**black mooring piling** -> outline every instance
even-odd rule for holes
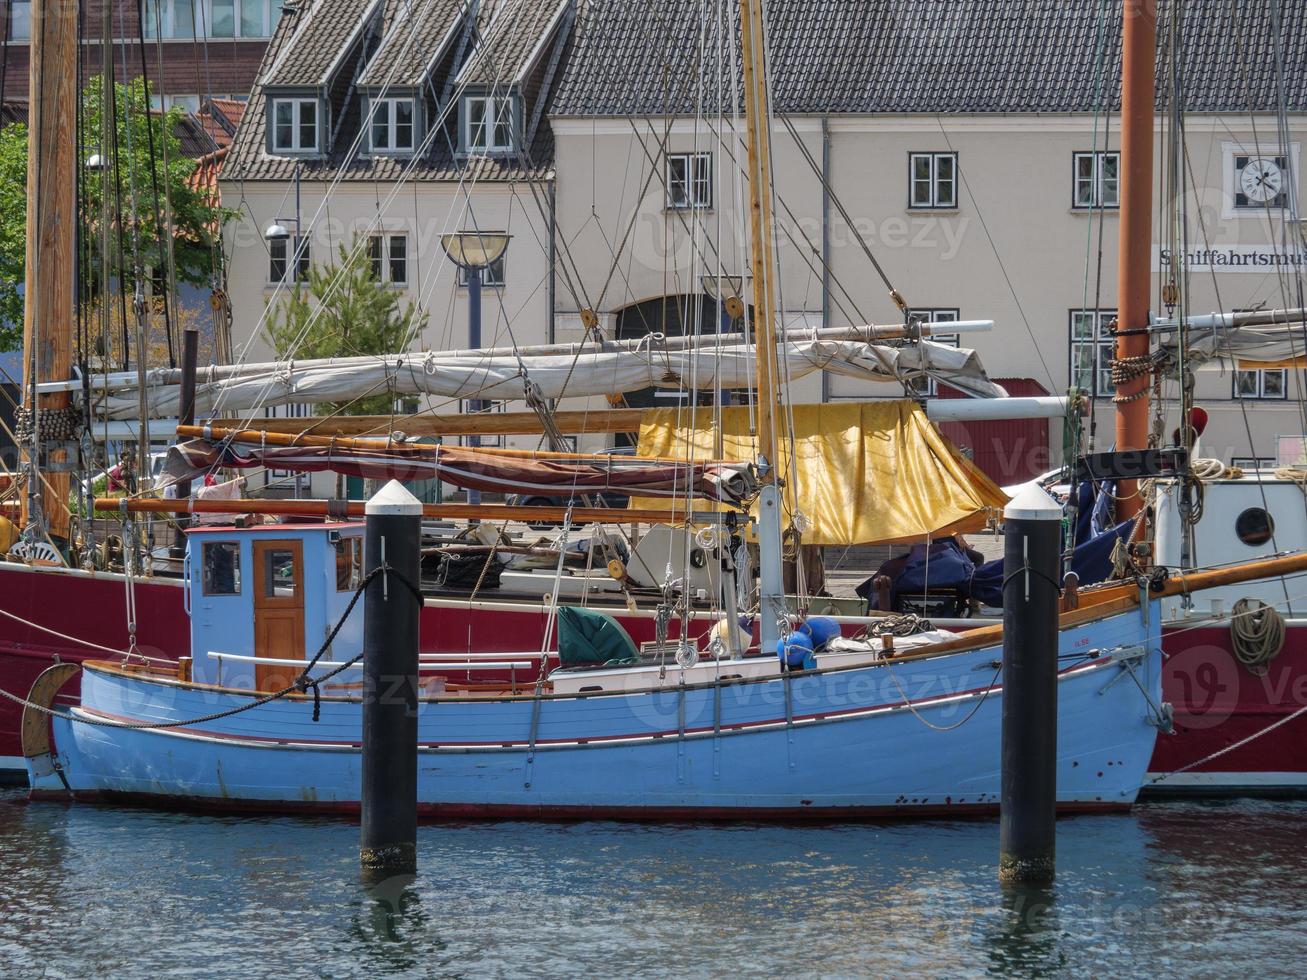
[[[1060,549],[1061,507],[1040,488],[1032,486],[1018,494],[1005,510],[1004,623],[999,877],[1005,882],[1044,883],[1053,879],[1055,867],[1058,629],[1059,592],[1057,582]]]
[[[413,591],[419,581],[421,503],[397,481],[390,481],[366,504],[365,572],[384,566],[389,570],[370,580],[364,594],[362,759],[360,864],[367,875],[411,874],[416,871],[418,638],[420,601]]]

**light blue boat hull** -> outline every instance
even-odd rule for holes
[[[906,816],[993,810],[998,805],[1002,695],[997,646],[903,661],[649,692],[489,699],[440,698],[419,703],[419,807],[429,817],[484,816],[827,819],[881,815]],[[232,809],[354,811],[359,800],[361,705],[357,700],[322,700],[320,721],[312,721],[312,698],[295,698],[183,730],[133,730],[54,721],[56,772],[29,766],[36,794],[71,792],[75,797]],[[1160,693],[1160,646],[1136,610],[1063,632],[1059,681],[1058,802],[1063,810],[1123,808],[1134,802],[1153,750]],[[92,666],[83,673],[81,715],[86,718],[163,721],[192,718],[244,704],[253,696]]]

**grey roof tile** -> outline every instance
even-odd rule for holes
[[[488,86],[505,85],[522,80],[554,32],[571,0],[483,0],[477,15],[477,31],[472,50],[459,75],[459,81]]]
[[[290,22],[291,34],[286,43],[280,46],[277,56],[265,62],[256,84],[281,87],[326,85],[341,65],[352,42],[369,26],[367,22],[378,14],[385,0],[300,0],[299,5],[280,19],[276,33],[280,35]]]
[[[352,150],[361,122],[361,99],[357,96],[333,107],[333,114],[343,114],[336,143],[328,156],[297,161],[304,180],[391,181],[406,175],[414,181],[449,181],[453,180],[512,181],[548,178],[552,173],[554,139],[546,120],[540,123],[525,154],[469,158],[456,154],[452,141],[457,121],[455,112],[417,160],[379,156],[373,158]],[[331,36],[342,49],[355,34],[345,26],[358,24],[353,12],[370,9],[366,0],[309,0],[323,18],[313,34],[305,31],[298,17],[283,17],[266,50],[260,78],[275,78],[278,85],[297,85],[333,59],[323,52],[301,57],[298,46]],[[266,100],[264,87],[257,83],[222,170],[222,181],[288,180],[294,176],[297,160],[268,154],[266,150]],[[417,30],[419,9],[429,14],[461,5],[462,0],[388,0],[375,26],[378,47],[369,49],[368,62],[359,75],[360,82],[382,76],[370,74],[400,49],[387,46],[393,34],[387,25],[412,23]],[[487,63],[498,58],[501,40],[506,60],[522,65],[536,44],[526,42],[526,28],[508,30],[509,19],[499,28],[486,33]],[[523,14],[522,24],[549,26],[560,0],[504,0]],[[430,59],[437,51],[425,41],[440,34],[438,17],[422,20],[422,46]],[[438,92],[439,85],[426,85],[424,95],[429,99]],[[491,5],[501,0],[481,0]],[[486,24],[494,22],[492,11]]]
[[[414,87],[422,83],[433,61],[444,55],[446,47],[463,25],[464,0],[389,0],[385,13],[382,39],[379,47],[370,56],[369,64],[359,79],[359,85],[367,87],[388,85]]]
[[[768,0],[770,65],[774,110],[786,113],[1074,113],[1098,111],[1117,106],[1120,66],[1120,4],[1053,0]],[[731,112],[730,57],[723,41],[736,45],[736,83],[738,87],[738,28],[733,4],[728,24],[702,19],[702,0],[590,0],[584,6],[572,52],[552,108],[560,116],[676,114]],[[1197,112],[1271,111],[1282,103],[1276,79],[1276,37],[1285,63],[1283,102],[1292,112],[1307,109],[1307,0],[1282,0],[1278,30],[1266,4],[1237,4],[1226,0],[1186,0],[1178,61],[1185,81],[1185,108]],[[1159,30],[1159,103],[1166,84],[1169,47],[1165,29]],[[1159,0],[1159,21],[1167,25],[1173,3]]]

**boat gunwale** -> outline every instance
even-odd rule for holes
[[[491,693],[466,696],[432,695],[418,698],[421,703],[494,703],[504,701],[566,700],[670,693],[678,691],[694,691],[754,684],[767,684],[792,678],[818,676],[916,662],[943,656],[972,652],[992,646],[1002,637],[1003,625],[997,624],[978,628],[931,646],[891,658],[781,673],[761,677],[733,677],[671,686],[559,693],[554,691],[496,695]],[[262,697],[270,692],[183,680],[147,669],[132,669],[109,661],[87,659],[81,665],[87,670],[190,690],[214,692],[249,697]],[[1112,618],[1137,607],[1138,595],[1106,599],[1061,614],[1059,628],[1077,627]],[[357,702],[362,699],[352,696],[321,694],[317,699],[323,701]],[[287,693],[282,700],[311,701],[315,696],[307,691]],[[324,662],[318,666],[329,667],[338,662]],[[727,665],[734,661],[718,661]]]

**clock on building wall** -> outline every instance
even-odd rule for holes
[[[1282,156],[1256,156],[1236,155],[1234,160],[1235,180],[1234,196],[1236,208],[1255,208],[1276,207],[1287,202],[1286,159]]]

